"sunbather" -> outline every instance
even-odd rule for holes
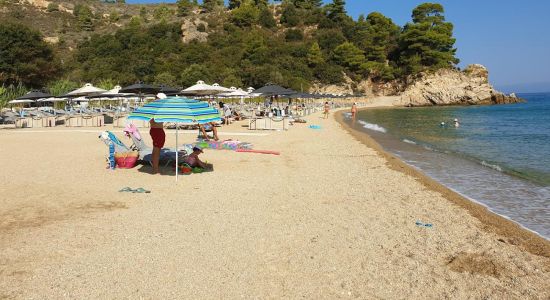
[[[200,132],[205,140],[210,140],[209,136],[208,136],[207,132],[212,131],[214,140],[217,141],[219,140],[217,133],[217,128],[216,128],[214,123],[210,122],[209,123],[203,124],[199,124],[199,128]]]

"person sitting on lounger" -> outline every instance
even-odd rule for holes
[[[199,138],[201,134],[205,141],[206,140],[210,140],[209,136],[208,136],[207,132],[212,131],[214,140],[217,141],[219,140],[217,133],[217,129],[212,122],[208,122],[210,123],[203,124],[199,124],[199,128],[200,132],[199,133]]]

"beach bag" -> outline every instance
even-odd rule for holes
[[[136,151],[133,151],[129,152],[115,153],[115,161],[118,168],[127,169],[132,168],[135,166],[138,159],[139,153]]]

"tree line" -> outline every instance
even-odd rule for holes
[[[59,80],[78,82],[95,82],[103,80],[124,85],[139,81],[177,86],[190,86],[200,79],[229,86],[260,87],[267,83],[275,83],[292,88],[306,90],[314,83],[335,84],[344,82],[344,74],[357,81],[369,78],[374,81],[389,81],[420,73],[455,67],[458,62],[455,53],[452,23],[445,20],[443,6],[436,3],[424,3],[413,9],[411,21],[401,27],[379,12],[374,12],[354,20],[347,14],[344,0],[334,0],[324,6],[320,0],[284,0],[278,5],[270,5],[267,0],[230,0],[226,9],[222,0],[205,0],[201,6],[195,0],[179,0],[174,11],[177,16],[205,21],[196,29],[209,35],[205,42],[182,43],[181,22],[161,22],[146,24],[137,17],[125,27],[113,33],[95,34],[79,43],[78,47],[67,57],[59,57],[54,46],[44,43],[39,32],[14,23],[0,23],[0,85],[19,84],[34,88],[41,88],[53,85]],[[85,30],[93,30],[89,9],[81,6],[77,11],[80,26]]]

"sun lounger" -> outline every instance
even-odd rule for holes
[[[151,160],[153,148],[147,145],[144,141],[138,129],[135,125],[131,124],[127,124],[124,130],[125,134],[132,139],[133,145],[132,143],[131,149],[139,152],[139,160],[149,162],[152,166],[152,162]],[[160,161],[162,165],[167,166],[171,163],[175,161],[176,157],[176,153],[175,149],[162,148],[160,155]]]

